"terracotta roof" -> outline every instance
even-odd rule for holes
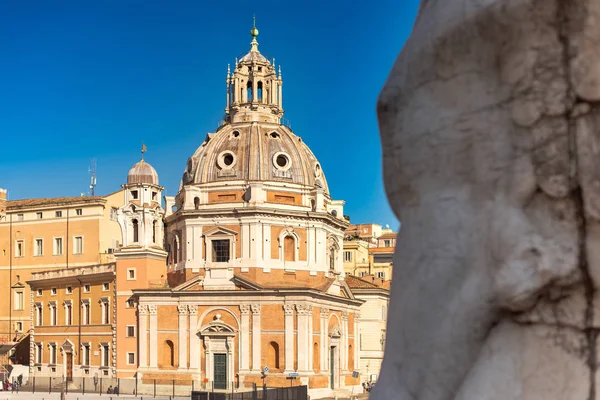
[[[7,210],[12,210],[32,207],[75,204],[80,203],[87,203],[104,202],[105,198],[98,196],[91,196],[87,197],[83,196],[75,196],[71,197],[47,198],[39,198],[15,200],[9,200],[7,203]]]
[[[383,239],[392,238],[396,238],[397,234],[396,232],[391,232],[389,233],[385,233],[378,237],[377,239]]]
[[[351,289],[375,289],[379,288],[378,286],[358,277],[352,275],[348,275],[345,277],[345,281]]]
[[[243,274],[234,274],[234,276],[255,286],[264,289],[313,289],[326,292],[335,280],[332,278],[314,279],[312,284],[308,284],[301,282],[293,280],[275,280],[266,284],[262,283],[258,283],[254,280]]]
[[[394,248],[392,247],[374,247],[368,249],[369,253],[392,253],[394,252]]]

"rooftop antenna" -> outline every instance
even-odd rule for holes
[[[90,175],[91,173],[90,182],[90,188],[91,196],[95,196],[96,176],[96,159],[92,159],[91,164],[89,170]]]

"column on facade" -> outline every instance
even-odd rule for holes
[[[263,247],[262,244],[263,240],[262,233],[262,224],[255,222],[250,225],[250,244],[251,248],[250,252],[251,256],[251,259],[256,260],[262,260]],[[254,239],[254,241],[251,240]]]
[[[353,365],[354,370],[360,370],[360,364],[359,366],[360,361],[359,356],[360,336],[359,329],[359,322],[360,314],[358,313],[354,313],[354,348],[353,346],[354,352],[354,367]]]
[[[178,305],[177,307],[179,316],[178,323],[178,338],[179,354],[179,358],[178,369],[187,369],[187,318],[187,305]]]
[[[260,304],[251,304],[252,318],[252,369],[255,373],[261,371],[261,325]]]
[[[263,254],[263,259],[266,261],[271,259],[271,247],[272,243],[271,232],[271,226],[269,225],[263,224],[262,228],[262,232]]]
[[[316,241],[315,245],[316,257],[316,263],[318,267],[322,270],[328,270],[329,267],[326,260],[327,250],[327,239],[325,230],[321,229],[316,230]]]
[[[298,364],[298,371],[309,371],[309,347],[310,343],[309,334],[309,316],[312,315],[312,305],[308,304],[296,304],[297,318],[297,342]]]
[[[292,304],[284,304],[284,311],[285,347],[285,368],[284,373],[288,373],[294,371],[294,333],[293,331],[294,325],[293,321],[294,307]]]
[[[250,305],[240,305],[241,320],[240,323],[240,337],[239,350],[241,355],[241,359],[240,372],[246,372],[250,370],[250,338],[249,334],[250,326]]]
[[[341,348],[342,346],[341,353],[341,371],[347,371],[348,367],[348,344],[349,346],[348,337],[348,312],[341,312],[342,324],[342,335],[341,340],[342,338]]]
[[[282,104],[282,86],[281,82],[278,82],[278,104],[279,108],[283,109]]]
[[[308,266],[310,270],[312,270],[315,263],[315,230],[313,227],[309,227],[306,232],[307,242],[307,254]]]
[[[258,86],[257,77],[253,77],[252,82],[252,87],[253,85],[252,92],[252,102],[257,102],[258,98]]]
[[[276,90],[276,79],[272,79],[271,82],[271,86],[269,103],[272,104],[276,104],[276,95],[277,97]]]
[[[138,359],[139,367],[148,367],[147,354],[148,349],[147,338],[147,305],[138,305],[138,330],[139,352]]]
[[[239,96],[240,92],[239,79],[237,76],[234,80],[234,87],[233,102],[235,103],[239,103],[240,99]]]
[[[329,308],[321,308],[320,317],[320,370],[325,371],[329,370],[327,361],[328,347],[328,326]]]
[[[196,334],[197,320],[197,305],[188,305],[189,321],[189,328],[190,350],[190,361],[189,365],[190,369],[200,369],[200,360],[201,356],[200,351],[200,337]]]
[[[150,315],[149,319],[150,321],[150,332],[149,336],[150,346],[150,368],[157,368],[157,351],[158,347],[157,336],[158,327],[157,314],[157,305],[148,305],[148,311]]]
[[[242,241],[241,246],[241,253],[242,251],[241,258],[244,259],[249,259],[250,257],[250,245],[251,247],[250,226],[247,224],[242,224],[241,227],[241,235],[240,240]]]
[[[310,309],[308,315],[308,369],[312,371],[314,371],[315,365],[314,367],[313,358],[314,354],[313,353],[313,308],[311,304]]]

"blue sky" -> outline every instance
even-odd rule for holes
[[[382,184],[381,151],[375,112],[375,100],[399,51],[410,32],[418,7],[418,0],[409,0],[353,3],[341,0],[289,2],[282,1],[230,2],[127,0],[87,1],[26,1],[0,1],[0,147],[0,187],[9,189],[9,198],[73,196],[88,192],[90,159],[97,159],[97,194],[105,194],[118,190],[132,164],[139,160],[142,140],[149,149],[145,159],[156,167],[167,195],[175,195],[188,157],[217,126],[225,105],[225,77],[227,65],[249,50],[252,15],[256,14],[261,53],[281,64],[284,82],[283,104],[294,131],[309,145],[323,166],[333,198],[346,200],[345,212],[356,222],[373,222],[398,226],[388,204]]]

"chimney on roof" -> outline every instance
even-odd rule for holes
[[[1,221],[6,218],[7,197],[7,190],[5,189],[0,188],[0,221]]]

